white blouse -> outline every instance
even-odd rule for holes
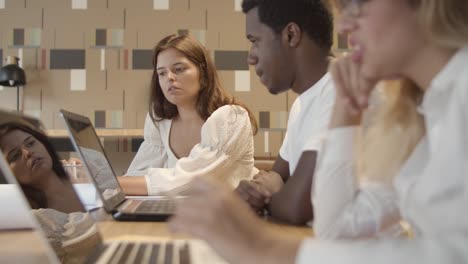
[[[389,239],[333,242],[317,241],[311,239],[303,240],[295,262],[303,263],[468,263],[468,214],[466,210],[468,201],[468,46],[458,51],[444,68],[433,80],[424,97],[420,112],[425,116],[426,133],[400,171],[393,184],[394,192],[390,186],[360,191],[348,170],[352,159],[352,140],[353,128],[334,129],[330,132],[322,158],[323,168],[335,164],[345,164],[344,167],[324,169],[328,171],[328,175],[315,185],[329,184],[341,180],[347,181],[332,195],[316,193],[314,198],[322,213],[316,213],[316,218],[323,214],[331,223],[325,223],[326,219],[316,219],[316,227],[321,232],[332,233],[334,228],[339,230],[346,226],[370,232],[374,232],[398,215],[395,209],[399,209],[402,218],[410,224],[414,232],[414,239]],[[358,216],[364,212],[368,213],[366,219],[353,216],[353,212]],[[393,194],[398,208],[393,206]],[[336,144],[343,144],[339,149]]]
[[[226,105],[216,110],[206,121],[201,129],[201,142],[193,147],[188,157],[177,159],[169,146],[169,136],[172,120],[164,119],[154,124],[148,114],[145,122],[144,135],[144,141],[140,147],[126,174],[128,176],[134,175],[138,176],[145,175],[149,195],[156,195],[169,192],[176,194],[186,191],[187,184],[196,176],[213,175],[222,179],[234,188],[242,179],[250,179],[257,171],[254,167],[254,159],[253,134],[250,119],[248,113],[244,108],[234,105]]]

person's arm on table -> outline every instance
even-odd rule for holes
[[[274,193],[268,206],[268,210],[273,218],[295,225],[303,225],[313,218],[313,213],[311,201],[311,187],[316,163],[317,155],[317,151],[307,151],[303,152],[293,175],[276,194]]]
[[[146,180],[144,176],[121,176],[117,178],[119,182],[119,183],[123,190],[126,195],[144,196],[148,195],[147,186]]]

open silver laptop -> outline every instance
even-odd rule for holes
[[[92,124],[89,118],[78,114],[63,110],[59,110],[65,121],[70,137],[75,148],[92,178],[103,202],[104,207],[108,213],[111,213],[114,218],[118,220],[135,221],[165,221],[175,212],[175,197],[144,198],[126,198],[125,194],[122,189],[112,168],[100,141]],[[178,198],[183,199],[183,197]]]
[[[157,241],[151,238],[146,241],[113,241],[109,243],[103,243],[100,233],[92,218],[88,218],[88,224],[85,229],[76,236],[67,238],[66,232],[61,233],[56,231],[65,225],[60,225],[59,222],[55,222],[54,214],[50,208],[42,208],[38,210],[32,210],[24,194],[18,184],[2,153],[0,156],[0,174],[5,182],[17,192],[11,192],[8,197],[0,196],[3,203],[6,198],[9,205],[14,205],[17,211],[26,212],[30,220],[26,227],[30,228],[37,229],[41,235],[41,241],[46,244],[51,263],[103,263],[169,263],[173,264],[194,263],[225,263],[204,242],[197,240],[168,240],[168,239]],[[0,210],[0,216],[4,215],[4,210]],[[68,220],[67,225],[75,222]],[[72,214],[67,214],[70,218]],[[15,216],[9,215],[10,218]],[[16,219],[19,221],[23,219]]]

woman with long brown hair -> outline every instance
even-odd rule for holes
[[[161,40],[154,49],[153,61],[154,69],[151,85],[151,92],[149,106],[149,113],[145,121],[144,140],[126,174],[136,177],[119,177],[125,193],[137,195],[154,195],[168,192],[177,193],[185,192],[186,183],[198,176],[213,174],[221,178],[235,188],[241,179],[249,179],[254,171],[253,162],[253,135],[256,131],[256,122],[247,108],[238,102],[222,87],[213,62],[205,48],[196,40],[188,36],[171,35]]]

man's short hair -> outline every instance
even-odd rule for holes
[[[247,13],[254,8],[258,8],[259,21],[271,28],[275,33],[279,34],[289,22],[294,22],[300,27],[302,31],[306,32],[313,41],[320,47],[329,51],[333,43],[333,19],[330,11],[328,2],[325,0],[243,0],[242,5],[243,12]]]

